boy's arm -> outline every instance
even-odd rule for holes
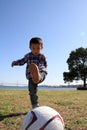
[[[48,74],[47,69],[47,60],[45,56],[44,57],[44,67],[46,67],[42,69]]]
[[[18,65],[20,66],[25,64],[27,61],[26,55],[25,57],[16,61],[13,61],[11,65],[12,67]]]
[[[13,61],[11,65],[12,67],[16,65],[17,65],[16,61]]]
[[[44,65],[47,69],[47,60],[45,56],[44,57]]]

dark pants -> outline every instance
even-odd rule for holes
[[[29,79],[28,86],[29,93],[32,106],[38,104],[38,100],[37,91],[38,84],[35,84],[32,79]],[[46,77],[47,74],[44,72],[42,72],[40,73],[41,77],[40,82],[39,83],[43,82]]]

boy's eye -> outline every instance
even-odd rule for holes
[[[35,49],[38,50],[40,48],[33,48],[34,51]]]

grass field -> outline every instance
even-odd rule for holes
[[[39,101],[41,106],[46,105],[44,106],[49,106],[55,109],[60,113],[64,120],[65,124],[65,130],[87,130],[87,91],[78,91],[74,90],[70,91],[64,91],[44,90],[40,90],[38,91]],[[0,90],[0,129],[3,130],[21,130],[21,126],[24,118],[27,112],[31,110],[31,106],[28,95],[28,91],[26,90]]]

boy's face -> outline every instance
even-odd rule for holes
[[[40,54],[41,50],[42,50],[42,46],[37,44],[31,44],[31,47],[30,48],[33,54],[36,55]]]

